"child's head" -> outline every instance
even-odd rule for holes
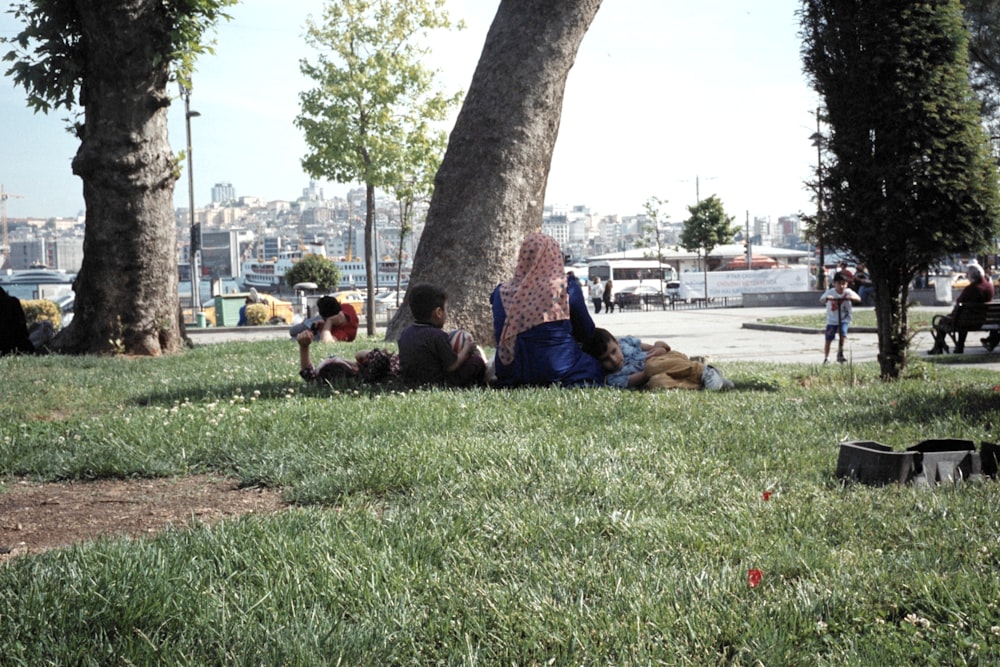
[[[833,275],[833,285],[837,292],[842,292],[845,290],[847,282],[845,275],[842,273],[838,272]]]
[[[320,298],[317,302],[317,308],[320,316],[324,319],[337,315],[341,312],[341,305],[335,297],[327,295]]]
[[[446,308],[447,294],[443,289],[435,285],[427,283],[423,283],[413,286],[410,290],[408,296],[409,306],[415,321],[431,323],[439,327],[443,327],[446,317]]]
[[[617,339],[608,330],[601,328],[596,328],[593,334],[584,345],[584,350],[599,361],[605,373],[612,373],[621,370],[624,365],[624,357]]]

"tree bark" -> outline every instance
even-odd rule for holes
[[[177,284],[176,230],[173,215],[173,186],[178,176],[178,165],[168,141],[167,123],[169,63],[171,24],[159,0],[103,0],[77,3],[83,36],[86,75],[80,101],[85,113],[80,133],[81,144],[73,162],[73,172],[82,178],[86,211],[83,262],[74,286],[76,296],[75,315],[71,324],[54,339],[54,348],[65,353],[124,353],[146,355],[177,352],[183,346]]]
[[[481,344],[493,344],[492,318],[488,298],[496,284],[512,274],[521,240],[529,233],[540,230],[548,174],[559,127],[566,81],[580,44],[600,6],[599,0],[502,0],[488,37],[436,179],[424,231],[415,255],[409,285],[431,281],[448,291],[448,328],[460,327],[470,331]],[[394,341],[413,318],[405,305],[398,310],[387,330],[387,338]]]

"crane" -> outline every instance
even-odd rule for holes
[[[9,260],[10,250],[8,235],[7,208],[7,200],[10,198],[23,198],[23,196],[6,192],[3,185],[0,183],[0,221],[2,221],[2,246],[0,246],[0,252],[3,256],[3,261],[0,266]]]

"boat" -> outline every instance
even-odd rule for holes
[[[307,244],[300,247],[279,252],[278,256],[267,260],[259,258],[245,260],[241,265],[241,275],[246,288],[269,289],[276,289],[282,285],[285,273],[298,261],[308,255],[312,254],[327,257],[323,244]],[[347,258],[332,259],[339,269],[340,281],[337,288],[339,290],[367,288],[367,274],[365,261],[355,258]],[[397,285],[397,275],[399,271],[399,263],[388,256],[377,262],[376,277],[376,289],[395,289]],[[408,282],[409,273],[405,268],[398,277],[404,287]]]

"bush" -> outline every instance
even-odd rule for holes
[[[252,326],[267,325],[270,315],[269,307],[265,304],[248,304],[246,307],[246,313],[247,325]]]
[[[29,327],[36,322],[46,320],[50,322],[55,329],[59,329],[61,325],[61,311],[57,304],[49,300],[38,299],[34,300],[26,300],[22,301],[22,306],[25,314],[27,327]]]

